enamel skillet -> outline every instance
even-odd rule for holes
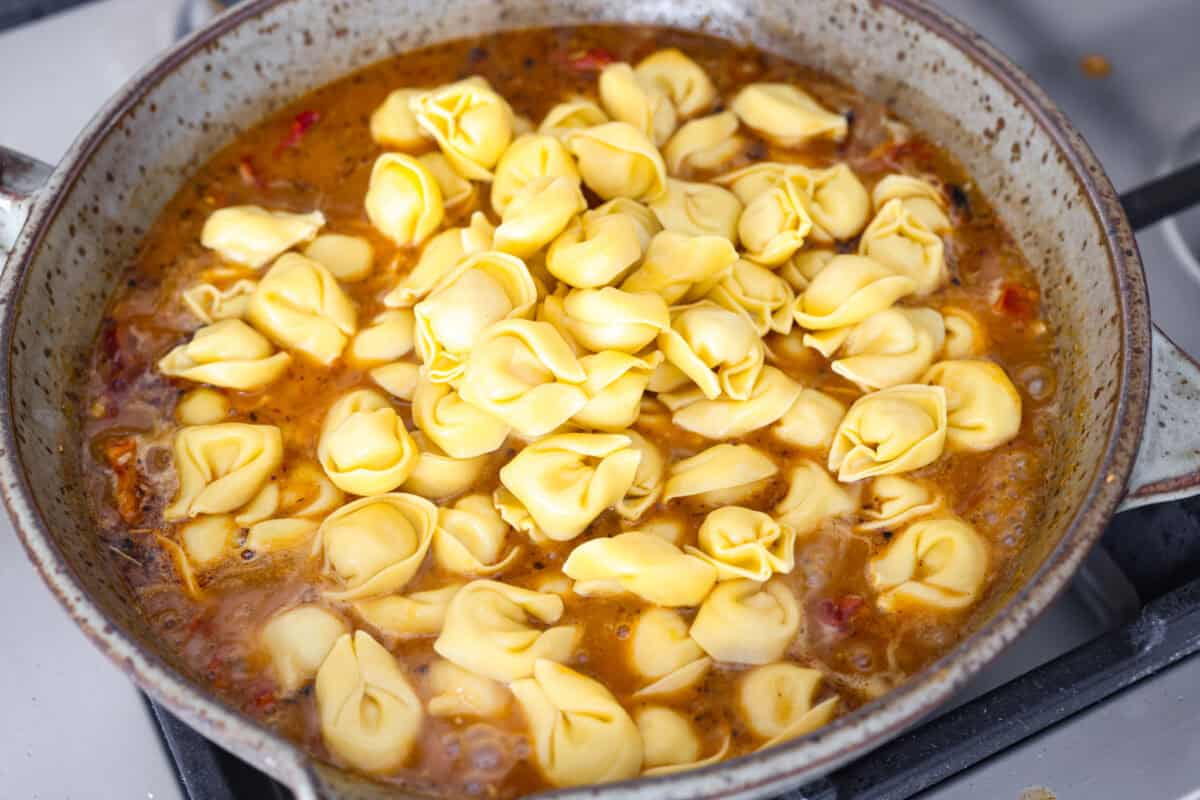
[[[223,705],[182,671],[154,639],[93,532],[80,478],[80,402],[85,360],[109,296],[144,232],[194,168],[247,127],[291,100],[374,60],[439,41],[508,28],[610,22],[670,25],[746,41],[826,70],[912,119],[961,161],[995,205],[1038,274],[1046,313],[1060,344],[1060,388],[1064,406],[1041,525],[1007,581],[1011,588],[985,601],[972,635],[903,686],[800,740],[693,772],[556,793],[564,797],[646,798],[749,797],[776,795],[868,752],[932,711],[1019,634],[1062,590],[1115,511],[1200,492],[1200,369],[1151,326],[1145,281],[1132,230],[1173,211],[1170,193],[1153,186],[1127,197],[1128,215],[1088,146],[1038,87],[969,29],[917,1],[645,0],[636,4],[575,0],[250,0],[171,49],[130,81],[91,122],[55,169],[0,149],[0,262],[0,362],[0,493],[32,562],[82,630],[148,693],[209,738],[290,786],[298,799],[384,797],[381,787],[316,761],[276,735]],[[1200,172],[1175,178],[1196,185]]]

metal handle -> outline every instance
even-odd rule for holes
[[[1145,505],[1182,499],[1200,493],[1200,365],[1171,341],[1162,330],[1154,326],[1152,332],[1151,385],[1144,433],[1120,511]],[[1144,228],[1200,202],[1200,162],[1122,194],[1121,200],[1134,230]]]
[[[37,197],[37,192],[46,182],[52,171],[52,167],[38,160],[0,146],[0,269],[6,264],[9,255],[14,248],[19,234]]]

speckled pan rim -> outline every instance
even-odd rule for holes
[[[1118,291],[1121,345],[1120,386],[1102,463],[1059,544],[1003,609],[950,652],[896,690],[801,740],[690,773],[552,793],[557,797],[607,795],[635,796],[716,797],[777,791],[819,775],[891,738],[937,706],[1029,625],[1067,583],[1119,504],[1135,457],[1144,422],[1149,384],[1150,322],[1145,280],[1134,238],[1113,187],[1085,141],[1038,86],[1004,56],[966,26],[918,0],[878,0],[960,50],[1007,89],[1024,106],[1067,161],[1105,234]],[[56,548],[36,507],[17,454],[9,380],[0,381],[0,407],[8,411],[0,420],[0,494],[29,558],[66,611],[92,641],[146,691],[196,728],[290,785],[301,800],[313,799],[310,758],[289,742],[219,702],[111,624],[84,591]],[[30,264],[88,158],[162,77],[236,27],[289,0],[248,0],[167,51],[128,82],[87,125],[53,173],[34,208],[0,280],[0,374],[10,377],[17,305]]]

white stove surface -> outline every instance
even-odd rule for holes
[[[128,680],[79,633],[31,569],[6,519],[0,521],[0,607],[7,609],[0,630],[6,643],[0,658],[0,798],[173,800],[184,797],[145,709]],[[1191,37],[1200,27],[1200,6],[1187,0],[1157,0],[1132,4],[1122,0],[1076,0],[1054,4],[1028,0],[998,4],[981,0],[949,0],[942,5],[986,34],[1034,75],[1085,132],[1120,189],[1129,188],[1165,169],[1178,142],[1200,126],[1200,97],[1194,93],[1200,58]],[[935,789],[929,798],[1017,798],[1027,786],[1046,785],[1062,799],[1113,800],[1195,797],[1199,712],[1200,659],[1194,659],[1098,708]],[[0,142],[51,163],[56,162],[97,107],[139,67],[174,39],[180,3],[173,0],[104,0],[0,35]],[[1187,272],[1160,225],[1139,237],[1149,274],[1156,319],[1189,351],[1200,354],[1200,327],[1194,324],[1200,303],[1200,273]],[[1039,641],[1029,636],[1015,651],[1027,650],[1026,666],[1053,655],[1046,640],[1078,640],[1097,631],[1070,594],[1049,614]],[[1114,73],[1104,81],[1084,78],[1077,63],[1090,52],[1110,57]],[[1171,759],[1175,769],[1154,770],[1153,755]],[[1156,702],[1165,708],[1160,718],[1148,711]],[[1139,737],[1137,723],[1149,723]]]

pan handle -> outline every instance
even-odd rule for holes
[[[1176,345],[1155,325],[1152,331],[1151,385],[1144,432],[1125,496],[1118,510],[1122,511],[1145,505],[1182,499],[1200,493],[1200,400],[1200,364]]]
[[[7,148],[0,146],[0,269],[6,264],[9,255],[14,248],[19,234],[37,197],[38,190],[45,184],[53,169],[50,165]]]

